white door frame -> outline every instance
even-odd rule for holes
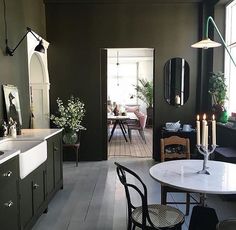
[[[35,103],[39,103],[41,102],[37,102],[33,95],[35,95],[31,92],[40,90],[43,96],[42,97],[43,109],[42,114],[43,112],[43,122],[41,123],[36,122],[37,118],[35,120],[35,128],[49,128],[50,124],[49,116],[50,114],[49,93],[50,86],[48,70],[47,53],[47,51],[49,44],[47,41],[41,38],[34,32],[33,32],[36,36],[43,40],[43,45],[45,49],[45,53],[41,53],[34,51],[35,48],[38,44],[38,42],[32,34],[30,33],[27,34],[27,46],[28,62],[29,84],[30,102],[31,110],[33,110],[34,106]],[[38,79],[35,81],[33,76],[32,75],[31,63],[33,59],[31,58],[37,58],[37,60],[40,64],[42,75],[41,79]]]

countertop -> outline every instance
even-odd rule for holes
[[[0,144],[3,142],[10,140],[21,141],[25,140],[30,141],[42,141],[46,140],[52,136],[62,131],[62,129],[22,129],[21,131],[21,135],[17,135],[16,139],[10,136],[4,137],[0,137]],[[0,164],[1,164],[10,159],[20,154],[20,151],[18,150],[4,150],[4,154],[2,155],[0,155]],[[0,149],[1,151],[1,147],[0,145]]]

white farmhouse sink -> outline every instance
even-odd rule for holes
[[[0,151],[9,150],[20,150],[19,159],[20,178],[22,179],[25,177],[34,170],[40,165],[47,160],[47,142],[45,141],[36,141],[16,140],[6,140],[1,142],[0,143]]]

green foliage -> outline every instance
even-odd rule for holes
[[[216,72],[218,73],[212,73],[212,74],[209,80],[209,93],[212,97],[213,103],[215,105],[219,105],[224,106],[224,104],[227,99],[227,86],[225,82],[225,80],[224,73],[220,72]]]
[[[69,100],[68,98],[67,104],[68,105],[64,106],[63,101],[59,98],[57,99],[58,111],[58,116],[53,115],[52,114],[50,118],[55,125],[61,128],[63,128],[67,131],[73,130],[74,131],[78,131],[82,129],[86,129],[81,125],[81,123],[85,114],[84,104],[77,98],[71,96]]]
[[[145,79],[140,79],[137,81],[141,84],[137,84],[139,85],[135,86],[135,90],[137,91],[137,97],[143,101],[147,106],[148,107],[152,107],[153,103],[153,83],[152,81],[148,81]]]

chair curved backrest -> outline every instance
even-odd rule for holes
[[[134,112],[137,117],[139,121],[140,126],[142,130],[144,129],[146,125],[147,115],[146,115],[141,112],[137,111],[135,112]]]
[[[190,142],[188,138],[182,138],[178,136],[173,136],[166,138],[162,138],[161,141],[161,160],[162,162],[165,161],[166,158],[170,159],[173,158],[181,158],[190,159]],[[183,147],[181,151],[181,152],[174,151],[169,153],[166,151],[166,147],[173,145],[178,145]],[[173,148],[174,150],[176,149],[174,148]]]
[[[131,220],[131,216],[132,212],[136,207],[134,203],[133,204],[132,199],[130,195],[130,191],[131,189],[137,192],[139,195],[141,199],[142,213],[142,222],[143,230],[147,225],[147,220],[150,225],[150,226],[154,227],[153,223],[151,221],[150,216],[149,218],[147,199],[147,190],[146,186],[141,179],[136,173],[129,169],[123,166],[116,162],[114,164],[117,166],[116,171],[121,183],[124,185],[128,206],[128,217],[130,222]],[[127,182],[127,176],[126,174],[130,175],[129,176],[130,181],[132,175],[132,180],[135,179],[139,181],[141,186],[141,189],[132,183]]]

